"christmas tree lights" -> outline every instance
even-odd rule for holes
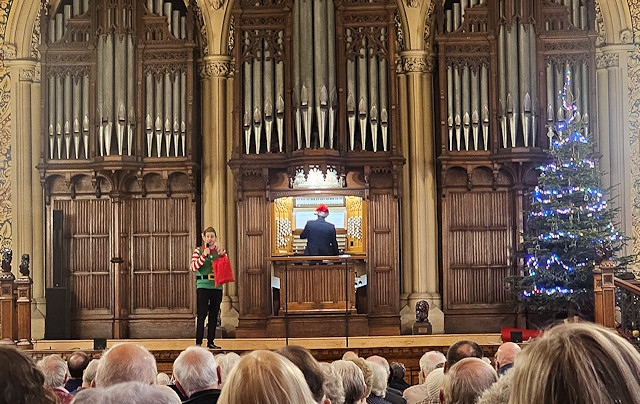
[[[549,122],[547,134],[550,140],[549,163],[539,167],[538,185],[532,193],[531,210],[528,215],[524,242],[525,252],[522,276],[516,277],[514,283],[521,309],[525,308],[529,311],[565,312],[571,302],[577,303],[587,316],[593,311],[593,270],[596,263],[596,249],[603,246],[615,253],[621,249],[625,238],[615,229],[614,222],[616,211],[608,206],[599,184],[603,174],[597,165],[597,159],[589,132],[588,114],[581,115],[572,95],[571,71],[567,68],[561,97],[562,113],[558,122]]]

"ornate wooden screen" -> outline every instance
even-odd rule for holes
[[[42,145],[40,169],[48,219],[55,208],[64,211],[63,280],[69,294],[73,337],[89,338],[162,337],[192,336],[193,332],[193,284],[188,275],[189,254],[198,242],[196,216],[198,156],[194,146],[201,138],[194,124],[194,60],[196,53],[194,6],[179,0],[100,0],[94,1],[62,0],[54,11],[45,4],[42,15]],[[47,287],[52,285],[52,256],[61,252],[52,250],[52,222],[47,220]],[[172,322],[172,327],[158,326]]]
[[[438,109],[439,160],[442,220],[445,332],[496,331],[502,325],[512,325],[515,317],[509,303],[510,297],[505,288],[504,278],[517,270],[517,248],[521,232],[525,230],[523,206],[529,196],[527,192],[536,184],[536,166],[545,160],[544,148],[548,147],[546,124],[556,120],[561,101],[557,96],[562,87],[565,68],[570,67],[574,73],[574,93],[583,114],[588,114],[590,122],[595,122],[596,104],[587,96],[595,91],[594,2],[589,0],[543,1],[524,0],[468,1],[448,0],[438,8],[436,41],[438,52],[439,90],[442,100]]]

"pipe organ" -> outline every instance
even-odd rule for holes
[[[391,114],[390,84],[392,77],[393,56],[389,51],[394,45],[392,24],[380,17],[377,21],[365,25],[345,19],[336,22],[345,7],[342,1],[322,0],[294,0],[290,10],[291,25],[285,28],[273,18],[271,27],[266,20],[253,20],[253,24],[245,28],[240,25],[236,43],[240,44],[238,70],[241,78],[239,95],[242,100],[237,112],[242,135],[241,150],[243,154],[278,153],[306,149],[325,149],[357,151],[389,152],[391,142]],[[339,91],[340,87],[344,89],[342,99]],[[370,3],[387,3],[379,0]]]
[[[186,157],[190,155],[189,131],[192,125],[187,100],[192,97],[193,57],[195,43],[189,23],[191,15],[182,1],[172,0],[133,0],[99,1],[89,9],[89,0],[66,0],[42,22],[46,29],[43,64],[47,75],[45,90],[46,96],[46,156],[48,160],[86,160],[96,156],[136,156],[142,158]],[[136,21],[143,21],[141,30]]]
[[[72,338],[136,338],[164,332],[163,337],[190,337],[195,308],[191,298],[196,293],[192,275],[186,266],[193,243],[198,240],[199,186],[196,182],[201,156],[196,145],[202,143],[202,136],[194,122],[200,103],[194,100],[197,78],[194,74],[197,52],[196,35],[203,33],[194,17],[199,11],[195,1],[173,0],[59,0],[42,2],[41,18],[42,94],[42,149],[38,167],[43,188],[47,222],[46,273],[47,286],[52,286],[53,225],[50,219],[54,209],[63,211],[65,225],[62,246],[65,272],[63,284],[67,289]],[[158,248],[170,255],[148,253]],[[172,326],[165,327],[168,318]]]
[[[591,134],[596,127],[594,116],[596,105],[587,95],[595,93],[595,48],[593,31],[595,26],[595,6],[593,0],[447,0],[438,6],[435,17],[439,88],[442,101],[437,111],[439,148],[438,157],[442,214],[443,309],[445,313],[445,332],[484,332],[488,323],[516,317],[509,303],[511,297],[503,286],[505,278],[516,272],[521,234],[527,230],[525,209],[530,199],[528,192],[537,184],[537,167],[548,158],[544,150],[550,146],[546,128],[564,118],[560,95],[563,88],[565,69],[570,68],[574,72],[572,93]],[[483,240],[494,240],[488,245],[481,244]],[[487,290],[487,284],[493,284],[495,289]],[[478,244],[485,251],[479,253]]]
[[[545,73],[540,75],[537,68],[541,53],[538,48],[545,45],[544,38],[555,32],[570,29],[588,30],[587,7],[583,0],[549,1],[541,15],[550,15],[543,24],[537,24],[535,2],[525,1],[501,0],[491,7],[491,2],[476,0],[458,0],[444,4],[442,34],[452,38],[457,34],[468,33],[487,49],[492,49],[497,55],[495,60],[489,60],[487,52],[473,63],[468,57],[445,56],[442,77],[447,96],[446,109],[444,113],[446,148],[450,152],[467,151],[487,151],[493,149],[511,149],[521,147],[545,147],[548,143],[538,144],[548,122],[555,121],[562,110],[558,96],[562,89],[565,68],[570,67],[575,73],[574,83],[581,108],[587,114],[590,108],[588,96],[591,81],[588,60],[571,58],[548,58],[544,59]],[[544,77],[546,82],[538,83],[538,77]],[[496,11],[489,18],[488,10]],[[492,39],[487,36],[490,32],[494,34]],[[488,83],[495,83],[491,90]]]
[[[240,304],[237,336],[282,336],[281,319],[271,313],[271,259],[264,257],[285,256],[302,253],[306,242],[298,238],[307,220],[312,219],[315,206],[321,202],[332,206],[329,221],[336,220],[338,243],[345,253],[368,257],[364,270],[368,276],[368,299],[350,321],[362,322],[371,333],[394,334],[399,333],[399,260],[397,248],[399,233],[399,199],[402,167],[404,162],[400,146],[396,68],[396,0],[238,0],[233,4],[234,88],[232,157],[229,162],[237,188],[239,250],[253,252],[238,256],[238,290],[251,291]],[[317,328],[313,331],[322,334],[330,330]],[[331,321],[315,317],[314,322]]]

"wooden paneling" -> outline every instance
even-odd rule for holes
[[[446,216],[444,223],[444,235],[447,247],[443,254],[445,270],[445,295],[446,309],[480,309],[507,302],[510,297],[505,288],[505,278],[511,274],[515,234],[513,203],[512,193],[507,190],[469,191],[449,191],[444,199]]]
[[[189,270],[191,254],[194,248],[192,233],[195,226],[195,218],[191,207],[193,203],[189,196],[175,197],[169,198],[135,198],[125,201],[125,212],[131,212],[131,221],[125,224],[125,234],[130,235],[129,255],[132,305],[131,310],[132,314],[150,312],[160,314],[163,310],[172,313],[191,313],[193,305],[194,282]]]
[[[268,265],[265,259],[267,255],[270,232],[268,228],[269,218],[269,207],[266,199],[262,196],[247,196],[239,205],[239,220],[238,224],[240,237],[238,262],[241,269],[239,276],[239,290],[243,291],[241,303],[241,314],[262,316],[271,313],[270,299],[271,301],[270,272],[266,270]]]

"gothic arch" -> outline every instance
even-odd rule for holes
[[[599,6],[604,26],[604,39],[607,44],[612,44],[631,43],[633,40],[631,14],[627,1],[615,1],[597,0],[596,6]]]

